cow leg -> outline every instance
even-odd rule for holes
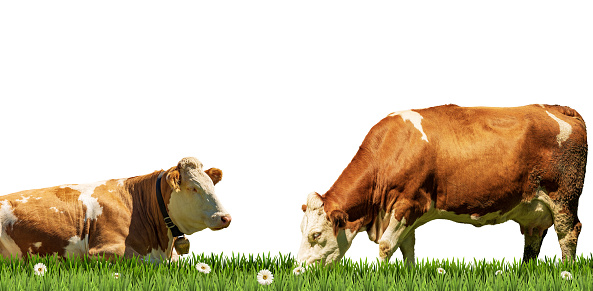
[[[555,215],[554,220],[554,225],[558,238],[560,246],[562,253],[562,260],[574,260],[576,254],[576,250],[578,238],[582,226],[577,216],[562,212]]]
[[[562,253],[562,260],[574,260],[576,253],[576,248],[579,234],[582,226],[577,216],[577,206],[578,200],[570,201],[568,203],[559,199],[555,200],[551,199],[549,195],[545,191],[540,189],[538,195],[539,195],[538,199],[543,200],[552,212],[554,228],[555,228]],[[565,195],[554,193],[549,194],[558,197],[565,197]]]
[[[379,255],[381,260],[388,262],[391,257],[397,248],[398,248],[406,234],[412,230],[410,227],[406,226],[406,219],[402,218],[401,222],[395,219],[395,215],[391,214],[390,221],[385,231],[381,237],[379,241]]]
[[[586,139],[578,140],[578,135],[574,135],[575,142],[569,139],[566,143],[563,143],[558,155],[552,157],[559,175],[558,184],[558,189],[556,193],[549,193],[549,197],[553,200],[553,220],[562,253],[562,260],[575,260],[577,243],[582,226],[577,215],[579,197],[582,193],[585,175],[587,155],[587,150]]]
[[[412,267],[415,265],[415,253],[414,249],[415,243],[415,230],[412,230],[406,237],[403,241],[400,247],[401,253],[402,251],[403,258],[406,263],[407,266]]]
[[[125,249],[125,245],[123,244],[114,244],[112,245],[104,245],[95,247],[91,247],[89,250],[89,254],[91,257],[100,258],[104,258],[108,260],[112,260],[117,256],[122,257],[124,254]]]
[[[523,263],[527,263],[528,261],[533,259],[537,259],[540,252],[541,247],[543,240],[547,233],[547,229],[544,229],[540,237],[540,234],[534,231],[531,236],[528,232],[524,232],[524,242],[525,240],[524,248]]]

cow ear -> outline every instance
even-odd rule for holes
[[[336,209],[337,210],[333,210],[329,213],[328,217],[333,227],[334,236],[336,236],[337,237],[339,230],[345,228],[348,220],[348,214],[342,210]]]
[[[305,212],[306,212],[307,208],[307,206],[308,205],[304,204],[302,206],[302,211]]]
[[[177,167],[175,167],[170,169],[168,174],[166,176],[166,180],[167,182],[174,191],[180,191],[180,187],[181,177]]]
[[[216,168],[211,168],[205,171],[208,176],[210,177],[213,182],[214,186],[215,185],[222,180],[222,172],[220,169]]]

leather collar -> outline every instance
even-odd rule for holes
[[[171,230],[173,237],[177,237],[182,236],[185,234],[179,230],[179,229],[173,222],[169,216],[162,196],[161,187],[161,181],[163,174],[164,176],[165,171],[164,171],[159,174],[159,175],[156,182],[156,195],[160,211],[164,219],[164,221],[167,227]]]

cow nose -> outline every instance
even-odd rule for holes
[[[223,224],[223,228],[228,227],[230,224],[232,219],[230,215],[223,215],[225,216],[221,216],[221,219]]]

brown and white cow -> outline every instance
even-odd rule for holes
[[[231,217],[223,207],[214,193],[214,185],[222,179],[222,170],[212,168],[204,171],[201,162],[195,158],[184,158],[175,166],[166,171],[157,171],[151,174],[123,179],[115,179],[90,184],[66,185],[34,190],[29,190],[0,196],[0,253],[5,257],[23,257],[29,254],[69,256],[139,256],[146,260],[159,261],[171,257],[173,237],[171,232],[165,224],[157,202],[157,178],[161,175],[160,191],[171,219],[181,232],[189,234],[208,228],[215,230],[226,228],[231,223]]]
[[[535,105],[513,108],[467,108],[448,105],[432,108],[392,113],[375,125],[367,135],[355,156],[330,189],[322,196],[316,193],[310,193],[303,208],[304,216],[301,224],[302,238],[298,259],[309,264],[320,261],[328,264],[342,258],[358,232],[366,231],[370,240],[379,244],[379,257],[387,262],[396,249],[400,248],[407,263],[414,264],[415,229],[432,219],[447,219],[476,226],[496,224],[511,220],[518,222],[525,240],[523,261],[537,258],[544,237],[549,227],[554,225],[559,239],[563,260],[575,257],[578,236],[582,227],[577,216],[578,201],[584,182],[587,151],[586,131],[584,119],[573,109],[561,106]]]

